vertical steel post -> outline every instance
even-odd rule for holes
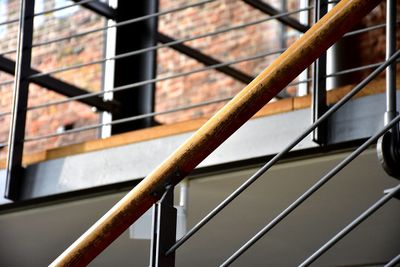
[[[327,57],[325,51],[315,62],[313,66],[313,82],[312,105],[312,121],[313,123],[321,117],[325,113],[327,109],[326,90],[326,67]],[[328,9],[328,0],[315,0],[315,10],[314,21],[315,23],[323,17],[327,13]],[[313,135],[313,141],[321,145],[326,144],[327,138],[326,124],[324,123],[314,130]]]
[[[156,33],[157,35],[158,20],[157,17],[117,27],[116,34],[115,52],[117,55],[153,46],[157,44]],[[114,87],[126,85],[142,81],[154,79],[156,75],[156,51],[150,51],[142,54],[119,59],[115,61]],[[149,84],[128,90],[113,93],[114,99],[120,103],[119,109],[112,114],[112,119],[116,120],[133,116],[149,113],[154,111],[154,102],[155,84]],[[119,0],[118,3],[116,17],[116,22],[120,22],[138,17],[155,13],[158,11],[158,0],[136,1],[131,1]],[[128,122],[126,123],[113,125],[111,130],[112,134],[116,134],[150,126],[153,125],[153,118],[145,118],[145,119]]]
[[[5,197],[9,199],[16,200],[18,197],[18,190],[23,174],[22,161],[24,142],[27,109],[27,105],[29,92],[29,80],[28,78],[31,65],[31,52],[33,32],[34,0],[21,0],[20,9],[20,15],[18,39],[18,45],[16,57],[16,62],[14,82],[13,99],[8,151],[7,164],[7,177],[5,193]]]
[[[169,187],[159,202],[155,204],[153,216],[153,234],[151,244],[150,267],[171,267],[175,266],[175,252],[170,254],[167,256],[165,255],[167,251],[176,241],[177,210],[174,208],[173,193],[174,186],[169,186]]]

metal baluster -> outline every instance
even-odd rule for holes
[[[13,100],[12,113],[9,140],[9,146],[7,162],[7,177],[5,195],[6,198],[14,200],[18,199],[18,188],[23,175],[22,161],[24,142],[25,129],[29,88],[29,80],[31,61],[31,51],[33,31],[33,21],[35,0],[21,0],[20,11],[20,18],[17,55],[14,83]]]
[[[395,267],[396,265],[396,264],[400,263],[400,254],[398,255],[385,265],[384,267]]]
[[[167,256],[165,254],[169,247],[170,247],[175,243],[176,239],[176,234],[177,212],[173,205],[173,193],[174,186],[169,186],[163,196],[160,200],[155,206],[153,214],[153,234],[151,242],[150,267],[171,267],[175,266],[175,253],[172,253]]]

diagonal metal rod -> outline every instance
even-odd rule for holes
[[[221,211],[247,188],[252,184],[293,148],[299,143],[332,114],[338,110],[342,106],[360,91],[371,81],[383,71],[389,65],[400,56],[400,50],[399,50],[383,64],[375,70],[338,102],[330,108],[327,112],[311,125],[298,137],[279,153],[275,156],[239,187],[215,208],[190,230],[167,251],[167,255],[171,253],[181,246],[185,242]]]
[[[314,25],[287,50],[262,72],[233,99],[219,111],[154,170],[113,207],[53,262],[50,266],[86,266],[107,247],[160,198],[165,190],[165,185],[170,184],[175,185],[183,179],[202,161],[285,87],[347,31],[382,1],[378,0],[341,0],[330,12]]]
[[[232,263],[245,252],[261,238],[278,224],[292,212],[300,205],[311,196],[326,183],[353,160],[358,156],[371,145],[377,141],[383,134],[389,130],[400,121],[400,115],[399,115],[377,133],[371,137],[353,152],[331,170],[316,183],[311,187],[291,204],[255,235],[222,264],[219,266],[224,267],[229,265]]]
[[[67,40],[84,36],[88,34],[94,33],[100,31],[109,29],[119,25],[121,26],[123,25],[127,25],[134,22],[129,22],[132,21],[138,21],[143,20],[141,16],[140,18],[136,18],[128,21],[124,21],[119,23],[98,28],[67,36],[36,43],[33,44],[32,47],[36,47],[50,44]],[[347,37],[367,32],[375,30],[382,28],[386,26],[386,23],[382,23],[380,24],[379,24],[368,27],[362,29],[356,30],[347,33],[342,37]],[[10,49],[12,50],[5,51],[0,53],[1,56],[14,53],[16,52],[16,49]],[[169,14],[168,10],[160,12],[160,13]],[[397,24],[400,23],[400,20],[397,20]],[[153,16],[151,15],[147,15],[148,17]],[[182,9],[185,7],[182,7],[178,9]],[[198,6],[201,3],[197,3]],[[208,0],[211,1],[216,1],[214,0]],[[186,8],[190,6],[185,6]],[[207,2],[209,1],[205,1],[203,2]],[[297,12],[301,12],[303,11],[299,11]],[[18,20],[14,21],[17,22]],[[1,22],[0,25],[1,27]]]
[[[400,183],[388,193],[386,194],[366,210],[358,217],[349,224],[333,237],[314,253],[308,258],[299,265],[299,267],[304,267],[308,266],[316,260],[339,241],[343,238],[360,224],[369,217],[390,200],[394,197],[400,192]]]
[[[55,12],[66,9],[71,8],[76,6],[80,6],[84,4],[96,1],[98,0],[83,0],[72,4],[63,6],[56,8],[47,10],[40,12],[34,14],[34,16],[39,16],[44,15]]]
[[[269,15],[274,16],[282,12],[278,10],[269,4],[260,0],[241,0],[254,8],[255,8]],[[291,17],[281,17],[277,19],[277,20],[283,24],[289,26],[294,29],[303,33],[307,31],[310,27],[308,25],[304,25],[295,19]]]
[[[131,19],[110,25],[105,26],[71,35],[64,37],[59,38],[46,41],[40,42],[33,44],[33,47],[41,46],[46,45],[53,43],[71,39],[87,35],[93,33],[117,27],[128,25],[145,20],[179,11],[190,8],[198,6],[215,1],[216,0],[206,0],[204,1],[199,1],[199,2],[188,5],[182,6],[177,7],[151,14]]]
[[[396,265],[396,264],[400,263],[400,254],[398,255],[386,264],[384,267],[395,267]]]

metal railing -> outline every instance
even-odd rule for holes
[[[315,5],[292,11],[282,12],[273,8],[264,2],[256,0],[243,0],[247,4],[268,14],[265,18],[238,24],[201,34],[185,36],[176,40],[158,31],[156,38],[159,43],[98,59],[41,72],[30,68],[31,52],[33,48],[80,38],[95,33],[156,19],[161,16],[212,3],[218,0],[205,0],[116,22],[112,24],[66,36],[38,42],[32,42],[33,17],[75,6],[85,5],[88,9],[101,14],[108,19],[116,20],[113,8],[103,4],[100,12],[98,8],[99,2],[94,0],[78,1],[70,5],[37,13],[33,12],[33,1],[21,0],[21,18],[0,23],[3,25],[20,22],[19,48],[1,52],[0,59],[16,52],[15,80],[1,82],[0,87],[14,83],[14,111],[0,113],[0,117],[10,116],[13,122],[9,142],[0,140],[0,147],[9,147],[8,164],[8,197],[17,199],[13,192],[18,188],[18,180],[21,176],[21,164],[24,143],[101,128],[105,126],[118,125],[223,102],[229,103],[190,139],[112,209],[55,261],[51,266],[81,266],[88,263],[114,240],[146,210],[157,202],[154,232],[158,233],[152,242],[151,266],[174,266],[175,251],[301,141],[313,132],[323,133],[323,123],[334,113],[388,67],[392,69],[388,77],[388,113],[385,126],[323,177],[226,260],[221,266],[228,266],[340,171],[364,150],[389,132],[394,137],[400,120],[396,110],[395,96],[395,68],[400,53],[393,44],[396,35],[395,26],[399,22],[394,15],[388,17],[388,22],[347,32],[359,19],[381,1],[377,0],[343,0],[327,15],[323,17],[328,5],[339,1],[318,1]],[[286,87],[311,82],[314,86],[314,119],[312,124],[298,137],[268,162],[181,238],[175,242],[174,216],[165,217],[164,213],[173,213],[172,202],[172,189],[181,180],[200,162],[271,99],[278,97],[278,93]],[[25,136],[25,112],[78,101],[102,111],[115,112],[121,107],[117,100],[105,100],[104,95],[129,91],[160,82],[187,76],[210,70],[216,70],[242,83],[250,83],[239,95],[213,99],[160,111],[147,112],[72,129],[43,135]],[[175,74],[149,78],[122,84],[96,92],[90,92],[54,78],[53,75],[90,66],[156,52],[163,48],[170,48],[195,59],[206,66]],[[312,27],[290,48],[283,47],[223,62],[190,47],[187,42],[242,29],[270,21],[278,21],[303,33],[310,27],[299,23],[290,16],[315,10],[318,22]],[[384,28],[388,28],[388,48],[386,61],[347,69],[327,74],[321,54],[338,39]],[[317,82],[330,78],[374,68],[370,74],[344,97],[328,110],[326,106],[325,84]],[[372,206],[302,263],[301,266],[308,266],[343,237],[390,199],[397,196],[400,190],[398,185],[386,194]],[[27,100],[29,83],[36,83],[67,96],[65,99],[27,106]],[[271,56],[280,55],[277,60],[253,80],[252,75],[231,66],[237,64]],[[321,69],[316,69],[310,78],[295,80],[298,74],[315,60],[320,62]],[[396,1],[388,0],[388,12],[396,9]],[[392,266],[400,260],[398,255],[386,266]],[[325,143],[321,135],[315,135],[315,141]],[[382,152],[382,157],[386,159],[387,155]]]
[[[180,181],[208,155],[263,106],[267,102],[292,81],[299,73],[316,59],[361,17],[369,12],[379,1],[348,1],[344,0],[319,21],[273,63],[247,86],[156,169],[151,173],[59,257],[53,262],[51,266],[70,266],[87,264],[116,238],[146,210],[159,200],[154,225],[155,236],[152,243],[153,249],[151,260],[151,266],[174,266],[175,250],[179,247],[265,172],[285,154],[320,125],[333,113],[343,105],[379,74],[389,66],[393,66],[400,54],[400,50],[388,56],[388,60],[382,64],[341,100],[319,118],[302,134],[256,173],[194,227],[182,238],[172,245],[175,234],[174,226],[165,227],[167,223],[174,224],[174,215],[169,215],[170,221],[164,216],[172,206],[171,188]],[[221,266],[228,266],[258,240],[294,210],[362,152],[400,122],[400,115],[393,118],[379,131],[323,177],[224,262]],[[393,189],[306,260],[300,266],[307,266],[315,260],[345,235],[385,203],[398,194],[400,187],[398,186]]]

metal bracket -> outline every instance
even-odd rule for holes
[[[177,211],[173,204],[173,193],[174,187],[170,185],[166,187],[166,191],[158,203],[155,204],[153,215],[153,234],[151,244],[150,267],[171,267],[175,266],[175,253],[172,253],[166,256],[166,252],[176,241],[176,233],[177,215]]]
[[[399,124],[392,129],[383,135],[378,141],[377,146],[377,150],[378,158],[382,166],[387,173],[391,176],[400,179],[400,133]]]

